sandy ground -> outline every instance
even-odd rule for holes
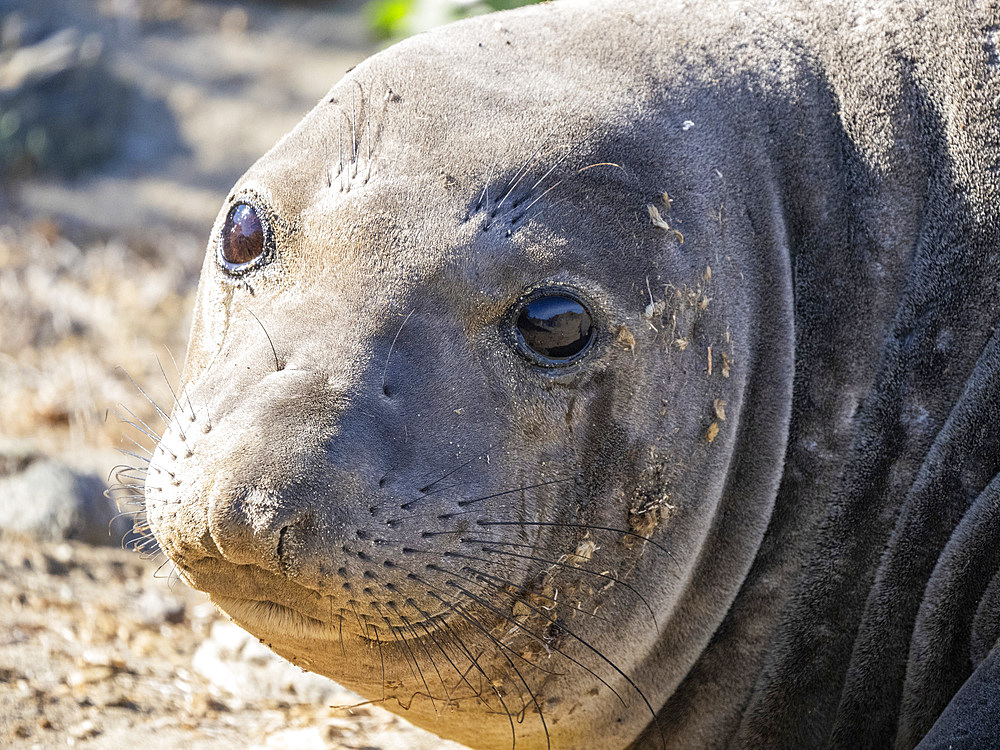
[[[115,449],[134,449],[126,434],[149,443],[115,415],[130,410],[153,426],[157,416],[132,381],[169,407],[168,382],[177,378],[174,361],[182,362],[194,290],[213,216],[235,178],[300,119],[339,77],[373,49],[358,13],[360,2],[241,3],[204,0],[0,0],[0,23],[19,12],[28,21],[73,28],[98,44],[111,70],[141,93],[121,134],[122,151],[100,169],[70,180],[34,176],[0,184],[0,456],[29,449],[102,476],[123,459]],[[359,700],[327,680],[304,674],[264,652],[220,616],[202,595],[173,580],[161,563],[120,549],[20,538],[0,532],[0,747],[175,748],[442,748],[450,746],[373,706],[342,709]]]
[[[276,656],[221,616],[203,596],[170,577],[155,561],[143,560],[133,552],[66,542],[48,543],[7,538],[0,548],[0,744],[12,748],[143,748],[309,750],[357,749],[406,750],[460,750],[459,746],[439,740],[319,676],[306,674]]]

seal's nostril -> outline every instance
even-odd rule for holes
[[[387,480],[385,476],[384,476],[378,481],[378,486],[381,488],[385,486]]]
[[[279,565],[281,565],[284,557],[284,547],[286,539],[286,534],[289,530],[289,526],[283,526],[279,532],[278,541],[275,552]]]
[[[384,384],[382,388],[383,394],[386,398],[391,396],[391,392],[388,386],[389,385]]]

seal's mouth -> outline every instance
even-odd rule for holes
[[[277,637],[281,639],[312,640],[328,641],[339,637],[337,625],[308,616],[287,606],[267,600],[250,600],[218,595],[210,595],[210,600],[232,618],[234,622],[262,638]]]
[[[341,619],[337,617],[327,621],[308,615],[292,607],[264,599],[248,599],[209,593],[210,600],[240,626],[264,640],[310,640],[329,641],[333,639],[341,641],[347,636],[375,644],[380,643],[377,635],[372,636],[343,627]],[[440,615],[425,621],[408,620],[406,625],[411,639],[421,630],[426,634],[441,628],[442,619]],[[403,626],[398,626],[394,629],[403,630]]]

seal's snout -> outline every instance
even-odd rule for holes
[[[230,378],[230,384],[244,394],[240,400],[210,397],[194,388],[189,398],[181,398],[170,425],[153,454],[146,485],[146,500],[151,523],[166,551],[187,569],[205,560],[259,568],[273,573],[288,572],[282,561],[282,542],[305,525],[311,527],[317,498],[323,496],[316,483],[335,493],[354,483],[349,473],[332,474],[312,467],[326,465],[329,443],[337,431],[344,388],[332,385],[330,376],[317,372],[285,370],[251,377],[250,383]],[[334,504],[324,510],[326,529],[345,525],[347,506]]]
[[[282,506],[282,499],[278,494],[257,488],[235,487],[213,495],[209,501],[207,522],[210,536],[221,558],[232,564],[257,566],[273,573],[284,573],[288,566],[282,562],[282,546],[290,531],[297,526],[311,523],[311,511],[306,508],[288,508]]]

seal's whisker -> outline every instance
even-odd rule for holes
[[[666,548],[652,539],[632,531],[618,528],[578,523],[517,521],[506,522],[502,521],[487,521],[482,520],[475,522],[481,526],[526,526],[557,527],[578,528],[610,532],[632,537],[647,542],[661,551],[676,562],[671,552]]]
[[[118,474],[114,477],[118,480],[108,488],[110,491],[121,492],[136,490],[140,496],[145,485],[143,477],[132,477]],[[120,481],[123,477],[130,480],[129,482]]]
[[[499,554],[524,559],[573,571],[578,571],[605,579],[612,583],[620,585],[635,594],[640,600],[649,613],[653,621],[655,629],[659,634],[659,627],[653,610],[646,599],[633,587],[627,583],[613,576],[584,567],[531,555],[525,555],[499,550],[491,550],[484,547],[481,551],[491,554]],[[445,551],[443,557],[455,557],[468,559],[486,563],[491,561],[451,551]],[[590,615],[594,614],[581,609],[577,611]],[[517,588],[525,589],[525,587],[510,583]]]
[[[418,490],[421,494],[429,494],[430,488],[459,471],[467,467],[476,461],[488,455],[491,450],[495,447],[491,445],[486,450],[447,472],[431,483],[426,485]]]
[[[112,475],[117,477],[120,474],[125,475],[125,472],[134,471],[147,472],[147,467],[135,467],[129,464],[119,464],[111,468],[108,475],[109,479]],[[143,481],[137,477],[135,479],[139,481]]]
[[[141,479],[133,483],[124,483],[118,482],[107,488],[112,495],[126,499],[134,497],[139,498],[144,497],[144,484]]]
[[[144,422],[133,414],[132,415],[137,421],[133,421],[128,419],[116,409],[114,413],[119,417],[120,423],[129,425],[139,432],[145,435],[155,442],[158,442],[162,438],[157,434]],[[128,411],[127,407],[120,405]]]
[[[114,521],[120,518],[127,518],[134,521],[144,520],[145,510],[139,509],[133,510],[120,511],[113,516],[109,522],[109,530]]]
[[[531,662],[512,651],[488,631],[478,618],[460,606],[455,605],[452,610],[481,634],[491,643],[517,676],[518,680],[528,692],[529,697],[533,697],[533,693],[522,674],[508,655],[507,652],[519,657],[529,665],[537,669]],[[517,713],[517,723],[523,723],[528,705],[521,694],[520,688],[518,688],[518,697],[521,702],[521,709]],[[499,685],[505,684],[509,680],[513,681],[505,670],[502,674],[503,679]],[[542,716],[542,724],[548,737],[546,722]],[[535,706],[541,718],[541,710],[536,701]],[[488,682],[495,687],[495,681],[487,677]],[[449,630],[455,636],[450,627],[445,623]]]
[[[339,184],[338,188],[340,192],[344,192],[344,172],[343,149],[343,122],[341,119],[338,123],[338,172]]]
[[[120,482],[122,477],[138,482],[144,482],[145,478],[140,476],[130,476],[128,472],[138,472],[142,474],[148,473],[148,467],[135,467],[130,465],[120,464],[111,469],[109,473],[109,481],[112,475]]]
[[[169,579],[171,575],[176,569],[176,567],[170,558],[166,558],[157,568],[153,575],[153,579],[161,579],[165,578]],[[168,566],[172,569],[168,571],[166,576],[161,575],[161,571]],[[149,557],[144,557],[144,559],[152,559]]]
[[[184,413],[183,407],[178,399],[175,391],[166,374],[158,355],[156,359],[161,374],[178,411]],[[186,441],[186,436],[179,422],[175,420],[173,423],[177,430],[182,441]]]
[[[578,169],[576,173],[578,175],[593,168],[603,166],[608,166],[617,168],[623,171],[627,171],[621,165],[613,162],[601,162],[595,163],[582,168]]]
[[[181,377],[181,371],[173,354],[169,347],[163,346],[169,356],[177,377],[179,380]],[[185,390],[181,394],[182,399],[186,401],[190,410],[190,416],[192,420],[196,418],[196,414],[192,403],[189,396]]]
[[[484,188],[472,212],[476,213],[483,209],[485,199],[485,209],[488,213],[489,203],[489,186],[496,168],[499,162],[498,158],[492,164],[488,173]]]
[[[150,529],[147,527],[139,534],[140,538],[138,538],[133,546],[133,548],[140,552],[150,549],[155,545],[158,547],[158,542],[152,534]]]
[[[467,507],[476,503],[502,496],[555,484],[562,483],[569,481],[575,481],[576,477],[563,477],[531,485],[524,486],[510,490],[494,493],[469,500],[461,500],[456,504],[460,507]]]
[[[548,485],[562,483],[569,481],[575,481],[575,477],[564,477],[531,485],[521,486],[469,500],[458,501],[457,506],[466,507],[475,503],[517,493],[540,488]],[[480,512],[476,509],[442,514],[432,512],[418,513],[393,518],[386,521],[388,526],[402,521],[409,520],[433,518],[437,520],[447,520],[454,517]],[[404,511],[410,508],[417,500],[413,500],[400,506]],[[428,535],[451,533],[447,532],[424,532]]]
[[[256,314],[248,306],[247,310],[250,315],[255,319],[260,326],[270,346],[274,360],[275,366],[275,372],[278,372],[282,370],[273,342],[266,328]]]
[[[134,445],[138,449],[149,455],[145,457],[130,452],[123,449],[117,449],[122,453],[146,462],[148,464],[153,456],[153,453],[148,448],[137,441],[129,435],[125,434],[123,437]]]
[[[507,199],[527,175],[538,159],[546,143],[542,143],[517,171],[501,198],[492,212],[491,216],[496,216]]]
[[[524,555],[503,550],[480,547],[482,552],[490,554],[497,554],[533,560],[543,564],[550,565],[583,572],[594,576],[603,578],[616,585],[620,585],[630,591],[638,597],[651,616],[655,629],[659,634],[659,626],[654,611],[644,596],[631,585],[617,577],[582,566],[575,565],[558,560],[553,560],[531,555]],[[480,540],[471,540],[461,539],[460,543],[494,544],[508,546],[524,547],[534,549],[532,545],[511,542]]]
[[[552,209],[568,201],[569,197],[564,197],[540,209],[533,217],[536,219],[544,214],[547,209]],[[514,226],[524,219],[531,207],[535,204],[535,200],[531,204],[515,217],[511,218],[511,226]]]
[[[377,645],[379,653],[381,672],[382,699],[383,703],[386,699],[385,690],[385,664],[381,641],[378,632],[377,626],[371,625],[371,627],[375,635]],[[342,617],[340,630],[341,634],[341,646],[343,651],[342,628]],[[346,652],[343,653],[346,659]]]
[[[547,650],[556,651],[588,672],[613,692],[623,706],[628,706],[624,699],[610,684],[594,671],[552,644],[526,627],[523,623],[507,618],[507,622],[539,642]],[[530,609],[548,622],[568,633],[566,629],[546,613],[528,603],[522,599],[517,599],[503,588],[494,586],[494,588],[514,601]],[[482,606],[492,609],[485,601],[452,582],[453,585],[467,595],[473,598]],[[614,669],[620,673],[619,669],[599,651],[584,642],[587,647]],[[636,688],[637,692],[645,699],[644,695]]]
[[[656,712],[643,692],[629,675],[620,668],[599,650],[593,646],[586,640],[570,630],[562,621],[558,620],[550,620],[554,626],[571,637],[593,653],[603,661],[630,685],[646,706],[655,724],[656,718]],[[528,602],[521,600],[522,604],[543,617],[547,616]],[[667,746],[661,730],[661,740],[664,748]],[[509,592],[502,590],[510,596]],[[621,701],[621,696],[616,693]]]
[[[482,606],[500,617],[522,632],[538,642],[548,651],[555,651],[593,676],[608,688],[619,700],[623,706],[627,706],[622,696],[603,678],[584,664],[553,644],[548,642],[523,624],[510,618],[484,600],[453,581],[446,582]],[[507,596],[529,608],[535,609],[527,603],[515,598],[507,592],[502,590]],[[598,655],[606,659],[603,655],[595,651]],[[469,580],[463,576],[458,577]]]
[[[477,689],[469,682],[466,671],[461,670],[440,643],[434,635],[434,630],[428,628],[424,622],[417,623],[442,654],[457,674],[460,680],[466,684],[478,700],[488,707],[488,703],[484,698],[483,693],[481,689]],[[435,619],[426,613],[411,599],[407,599],[405,604],[416,610],[426,620]]]
[[[135,545],[135,539],[131,532],[130,532],[124,536],[120,543],[120,548],[123,550],[127,550],[131,552],[136,552]]]
[[[408,664],[412,663],[410,670],[414,680],[418,679],[423,685],[427,696],[431,703],[436,714],[440,715],[439,710],[421,669],[417,658],[404,635],[398,632],[400,629],[393,626],[390,620],[384,613],[378,603],[373,600],[369,603],[379,614],[389,630],[391,635],[402,644],[408,656]],[[415,666],[416,673],[412,670]]]
[[[433,490],[429,490],[420,497],[406,503],[405,506],[399,506],[403,509],[408,509],[413,505],[427,497],[441,493],[455,488],[469,485],[472,480],[465,481],[459,482],[443,486]]]
[[[108,497],[115,501],[119,511],[124,512],[133,513],[145,512],[146,508],[144,494],[139,492],[127,494],[117,494],[113,493]]]
[[[539,201],[562,184],[563,184],[564,180],[559,180],[550,186],[530,202],[521,212],[517,220],[519,220]]]
[[[382,384],[382,389],[385,393],[387,380],[387,372],[390,359],[396,343],[401,332],[408,321],[413,314],[415,310],[411,309],[400,325],[390,345],[383,371]]]
[[[468,686],[473,696],[480,702],[489,707],[488,703],[483,696],[482,690],[478,689],[469,682],[466,673],[457,666],[446,650],[442,646],[434,634],[434,630],[430,629],[423,623],[419,623],[420,628],[423,630],[425,635],[441,653],[452,668],[460,680]],[[454,701],[449,694],[449,701]],[[455,688],[460,687],[457,682]]]
[[[547,725],[543,711],[534,692],[528,684],[523,675],[510,658],[505,654],[503,654],[505,659],[527,691],[530,699],[535,708],[540,721],[542,725],[546,740],[546,745],[547,749],[551,749],[551,737]],[[522,699],[522,710],[520,714],[519,723],[523,722],[524,717],[527,710],[527,706]]]
[[[413,635],[414,639],[426,653],[430,661],[431,665],[438,677],[440,683],[445,692],[446,699],[450,704],[451,700],[451,694],[438,668],[433,656],[426,645],[407,618],[400,612],[393,602],[387,602],[386,605],[394,613]]]
[[[556,597],[547,595],[539,591],[531,591],[525,586],[517,584],[508,579],[492,575],[471,567],[466,566],[464,569],[476,576],[489,580],[495,585],[513,588],[521,593],[550,601],[554,607],[557,605],[565,609],[605,622],[611,622],[611,620],[584,609],[567,604],[560,604]],[[489,563],[489,561],[478,558],[474,558],[470,556],[469,559]]]
[[[170,422],[169,417],[136,382],[124,367],[119,367],[139,393],[146,399],[158,414],[165,425],[169,426]]]
[[[351,129],[352,151],[352,162],[355,168],[355,174],[351,175],[352,179],[356,175],[357,151],[358,143],[357,145],[356,123],[357,125],[356,108],[355,92],[352,88],[351,109]]]
[[[372,164],[371,123],[371,119],[370,115],[366,117],[366,132],[367,145],[366,168],[366,175],[364,181],[365,184],[370,180]]]
[[[442,603],[451,611],[457,612],[456,605],[440,595],[446,593],[441,589],[431,584],[416,574],[410,574],[413,580],[425,586],[428,590],[428,594]],[[547,669],[533,662],[521,654],[511,650],[504,644],[495,640],[488,632],[484,633],[501,649],[510,651],[512,655],[524,663],[541,672],[555,676],[561,676],[563,673]],[[451,576],[451,573],[435,566],[428,566],[429,569],[436,569],[435,572],[441,572]],[[500,614],[501,619],[508,620],[507,616]]]
[[[359,628],[359,632],[367,632],[367,628],[363,623],[355,605],[355,601],[351,598],[348,602],[355,616]],[[350,591],[349,585],[347,587]]]
[[[142,462],[146,464],[150,464],[151,458],[142,456],[140,455],[124,449],[118,448],[117,452],[135,459]]]
[[[511,746],[511,750],[516,749],[516,729],[511,712],[498,688],[479,664],[477,659],[463,642],[454,633],[447,621],[443,621],[443,625],[451,635],[452,639],[466,655],[485,680],[487,685],[491,687],[496,695],[508,719],[510,725],[512,742]],[[461,615],[459,609],[454,610]]]
[[[173,564],[167,577],[168,583],[168,588],[172,588],[182,581],[182,577],[179,569],[176,564]]]
[[[560,650],[556,647],[546,643],[541,637],[526,628],[515,620],[511,619],[511,615],[493,607],[452,581],[446,580],[444,584],[456,589],[505,622],[524,630],[524,632],[543,645],[547,652],[554,650],[586,670],[585,666]],[[544,668],[501,642],[493,636],[480,624],[480,629],[496,646],[514,656],[522,662],[543,673],[555,676],[561,676],[566,673]],[[481,588],[486,582],[468,578],[453,571],[447,571],[435,565],[430,565],[426,568],[448,576],[455,576]],[[444,599],[430,591],[428,593],[446,604]],[[456,612],[462,608],[457,605],[453,605]]]
[[[552,165],[529,189],[529,194],[533,193],[559,166],[563,164],[566,160],[573,152],[573,146],[564,146],[565,151]]]
[[[133,527],[141,522],[145,523],[146,519],[146,509],[144,505],[141,501],[137,500],[136,501],[127,503],[120,503],[118,506],[119,510],[115,518],[122,517],[131,518],[133,521]]]

